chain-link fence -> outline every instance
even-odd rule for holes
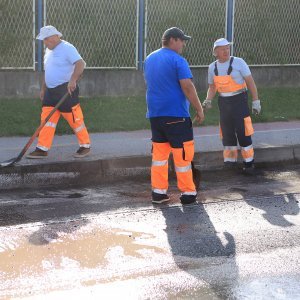
[[[192,36],[192,40],[187,43],[184,54],[191,66],[206,66],[214,59],[212,55],[212,46],[215,39],[225,36],[226,24],[229,24],[226,15],[227,2],[234,1],[234,55],[244,58],[249,65],[300,65],[300,52],[297,48],[300,43],[300,12],[300,0],[183,0],[32,0],[0,0],[1,31],[0,48],[0,69],[34,68],[36,59],[40,70],[42,66],[42,47],[37,47],[35,41],[36,30],[35,19],[39,25],[44,16],[44,24],[52,24],[61,31],[64,39],[75,45],[87,63],[87,68],[136,68],[150,52],[161,47],[161,36],[168,27],[176,26],[182,28],[187,34]]]
[[[294,0],[284,1],[280,0],[235,0],[235,7],[234,30],[234,54],[244,58],[248,64],[255,65],[265,65],[296,64],[300,64],[300,50],[299,52],[300,36],[299,34],[300,30],[300,0]]]
[[[34,69],[35,55],[35,45],[34,41],[35,29],[35,0],[0,0],[0,30],[1,34],[0,45],[0,69],[9,69],[11,68],[16,69],[20,68],[25,69]]]
[[[213,60],[212,51],[212,46],[215,39],[225,36],[226,6],[226,1],[214,0],[146,0],[146,18],[145,32],[146,36],[145,43],[145,51],[146,55],[161,47],[161,38],[163,33],[167,28],[175,26],[180,28],[187,34],[193,37],[188,43],[184,51],[184,55],[192,66],[207,65]]]
[[[137,60],[137,0],[83,0],[47,0],[45,3],[45,24],[50,24],[54,26],[63,33],[63,38],[73,44],[78,50],[86,62],[88,68],[135,68]]]

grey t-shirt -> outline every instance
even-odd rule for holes
[[[231,75],[235,82],[241,85],[244,81],[244,77],[251,75],[251,72],[248,65],[247,64],[243,59],[235,56],[232,65],[232,70]],[[223,63],[217,62],[218,75],[221,76],[227,75],[227,73],[229,66],[230,58],[229,60]],[[214,71],[215,67],[215,62],[214,62],[209,65],[208,72],[208,84],[212,84],[214,83],[213,79],[215,75]]]

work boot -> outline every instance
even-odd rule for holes
[[[223,169],[226,170],[236,170],[237,168],[237,162],[224,162]]]
[[[254,175],[256,174],[256,170],[254,164],[253,164],[249,166],[245,165],[244,166],[242,170],[244,175]]]
[[[36,149],[32,152],[27,155],[26,158],[33,159],[42,159],[47,157],[48,153],[49,152],[39,149],[41,148],[36,147]]]
[[[80,147],[74,155],[75,158],[82,158],[87,156],[90,152],[90,148],[82,147]]]
[[[152,203],[159,204],[166,202],[170,200],[169,196],[166,194],[160,194],[152,191]]]
[[[183,205],[192,204],[196,202],[197,195],[192,195],[182,194],[180,198],[181,202]]]

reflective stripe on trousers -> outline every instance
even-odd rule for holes
[[[152,189],[152,191],[158,194],[167,194],[167,189]]]
[[[153,160],[152,162],[152,166],[166,166],[164,165],[168,164],[168,160],[157,161]]]
[[[191,165],[191,164],[188,165],[183,167],[179,167],[175,165],[175,171],[180,173],[184,173],[188,171],[192,168]]]

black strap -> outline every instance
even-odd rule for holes
[[[219,76],[218,75],[217,62],[215,62],[215,66],[214,70],[215,76]]]
[[[230,75],[232,71],[233,70],[232,65],[234,58],[235,57],[231,57],[229,64],[229,69],[228,67],[227,75]],[[216,60],[214,70],[215,76],[218,76],[217,62]]]
[[[227,73],[227,75],[230,75],[232,71],[233,70],[232,65],[234,58],[235,57],[231,57],[228,70]]]

